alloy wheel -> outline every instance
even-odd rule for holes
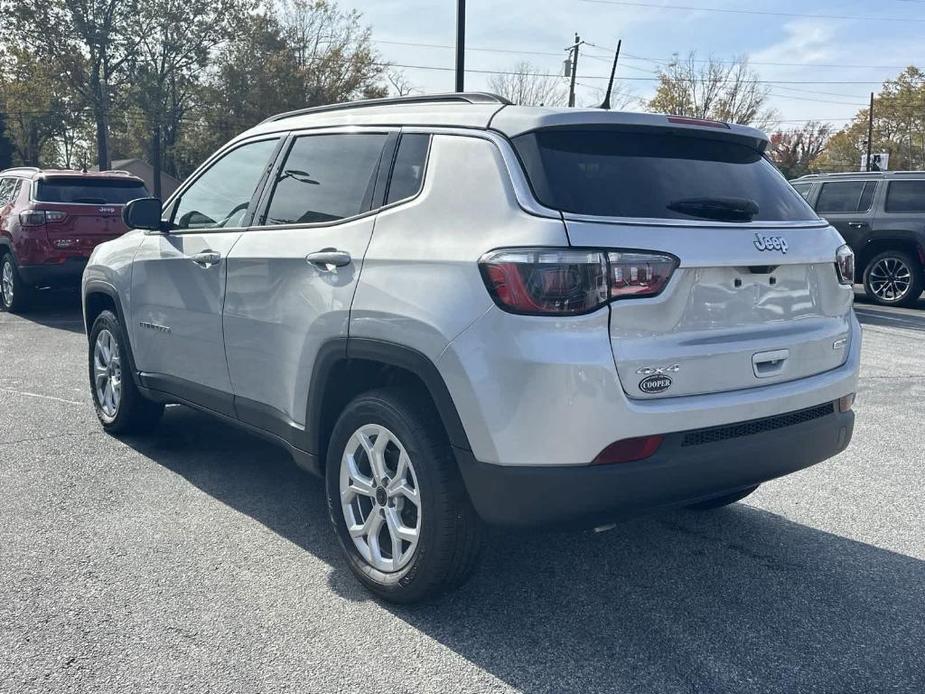
[[[911,269],[900,259],[895,257],[883,257],[869,270],[868,281],[871,290],[880,299],[889,302],[896,302],[900,300],[908,293],[913,281]]]
[[[417,547],[421,529],[421,504],[416,474],[411,460],[399,439],[390,431],[381,425],[369,424],[358,429],[349,439],[341,460],[339,488],[342,509],[348,532],[358,552],[367,563],[382,572],[396,572],[405,567],[411,560]]]
[[[2,273],[2,278],[0,278],[2,292],[4,303],[8,306],[12,305],[14,297],[14,279],[12,262],[8,258],[3,262]]]
[[[108,329],[103,329],[98,334],[95,342],[93,363],[94,367],[94,381],[97,400],[104,417],[113,421],[118,413],[121,400],[122,386],[121,361],[119,355],[119,345],[114,335]]]

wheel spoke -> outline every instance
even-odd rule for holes
[[[398,512],[395,508],[388,508],[386,511],[386,520],[390,533],[393,537],[413,543],[417,542],[418,536],[417,530],[403,525],[401,518]]]
[[[419,496],[417,490],[408,486],[407,484],[399,484],[390,494],[391,496],[396,497],[401,496],[413,503],[416,507],[420,508]]]

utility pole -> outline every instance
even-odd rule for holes
[[[605,96],[600,108],[604,110],[611,110],[611,102],[610,100],[617,66],[620,54],[622,43],[622,39],[620,39],[617,46],[610,77]]]
[[[570,66],[570,86],[568,106],[573,108],[575,105],[575,94],[577,70],[580,44],[582,43],[578,34],[576,32],[575,37],[575,44],[568,49],[571,53]]]
[[[465,44],[466,0],[457,0],[456,53],[456,67],[455,92],[464,92],[465,52]]]
[[[867,148],[866,171],[871,171],[872,149],[873,126],[874,118],[874,94],[872,91],[870,95],[869,118],[868,127]]]

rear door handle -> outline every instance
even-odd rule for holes
[[[308,254],[306,257],[307,262],[320,268],[329,271],[335,268],[345,266],[351,263],[352,259],[349,253],[332,248],[325,248],[320,251]]]
[[[206,250],[191,257],[192,261],[201,267],[208,268],[220,262],[221,258],[221,254],[218,252],[210,250]]]
[[[848,223],[849,228],[858,229],[862,229],[865,225],[865,224],[861,222],[848,222]]]

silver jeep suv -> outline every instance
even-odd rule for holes
[[[392,601],[417,601],[463,582],[478,559],[483,523],[513,526],[592,525],[670,505],[712,508],[742,499],[761,483],[827,459],[844,449],[851,438],[861,336],[852,308],[853,256],[838,233],[815,213],[763,156],[768,139],[756,129],[663,115],[516,107],[493,95],[472,93],[361,102],[281,114],[238,136],[199,168],[164,205],[151,197],[130,202],[124,214],[131,233],[97,247],[82,278],[91,390],[101,425],[114,435],[152,427],[168,402],[190,405],[278,442],[304,467],[325,477],[331,522],[355,574],[372,592]]]

